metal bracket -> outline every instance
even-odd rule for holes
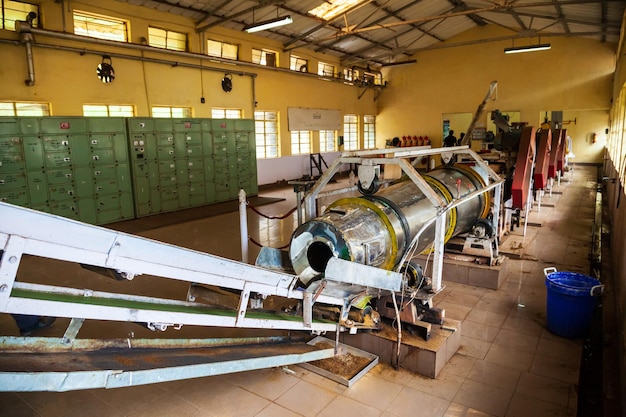
[[[240,297],[237,316],[235,320],[235,327],[241,327],[243,322],[245,318],[246,311],[248,306],[248,301],[250,297],[250,293],[249,282],[245,282]]]
[[[166,323],[154,322],[148,322],[147,321],[146,326],[149,330],[155,331],[159,330],[160,331],[166,331],[168,327],[172,327],[176,330],[180,330],[181,329],[183,325],[181,324]]]
[[[60,343],[67,344],[72,344],[76,337],[84,322],[84,318],[72,318],[64,335]]]

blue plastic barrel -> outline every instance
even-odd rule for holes
[[[557,272],[555,268],[546,268],[544,272],[546,276],[547,298],[547,329],[560,336],[568,338],[579,338],[584,337],[591,323],[594,309],[597,304],[597,298],[602,292],[604,286],[596,279],[582,274],[569,272]]]

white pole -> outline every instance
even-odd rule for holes
[[[246,192],[241,188],[238,194],[239,200],[240,228],[241,240],[242,263],[248,263],[248,238],[247,215],[247,209]]]

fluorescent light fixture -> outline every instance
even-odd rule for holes
[[[292,23],[293,21],[290,15],[279,17],[272,19],[260,22],[250,24],[243,27],[243,31],[245,31],[249,33],[253,33],[285,25]]]
[[[541,44],[524,46],[507,48],[504,49],[504,53],[508,54],[528,52],[537,51],[547,50],[551,49],[551,44],[547,43],[549,44]]]

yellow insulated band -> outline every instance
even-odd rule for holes
[[[429,185],[437,190],[442,194],[446,201],[447,204],[453,201],[453,197],[447,188],[438,180],[432,177],[425,175],[423,178]],[[457,211],[456,207],[448,211],[449,213],[448,224],[444,239],[444,243],[447,243],[452,236],[457,223]]]
[[[467,166],[463,164],[455,164],[454,167],[462,171],[469,176],[477,180],[480,184],[481,188],[485,188],[487,185],[482,177],[475,171]],[[488,216],[491,205],[491,196],[489,192],[485,192],[483,195],[485,199],[481,200],[483,204],[482,210],[479,218],[485,218]]]

